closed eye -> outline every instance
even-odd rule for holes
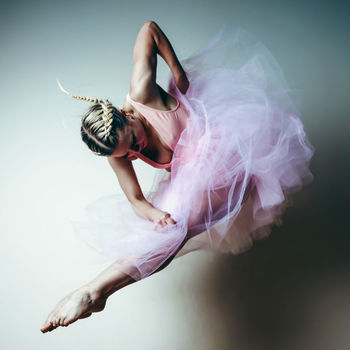
[[[133,141],[131,146],[131,150],[132,149],[136,150],[136,138],[134,134],[133,133],[133,138],[132,136]],[[126,159],[129,155],[129,151],[127,154],[120,158]]]

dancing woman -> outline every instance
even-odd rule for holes
[[[141,27],[135,43],[130,88],[122,109],[117,109],[107,100],[75,96],[60,88],[72,97],[94,103],[82,119],[81,135],[90,150],[97,155],[107,157],[125,195],[104,197],[91,204],[86,210],[93,215],[94,220],[74,223],[74,227],[78,234],[102,254],[114,260],[113,264],[91,281],[63,298],[48,316],[41,329],[43,333],[72,323],[104,309],[108,297],[119,289],[165,268],[173,259],[198,249],[206,249],[237,254],[248,249],[254,240],[267,237],[273,225],[281,223],[282,212],[289,203],[289,194],[299,189],[313,177],[307,166],[315,150],[306,135],[290,90],[277,63],[267,49],[240,28],[225,27],[212,39],[193,55],[180,63],[167,37],[155,22],[149,21]],[[137,157],[154,167],[167,170],[161,179],[154,179],[154,190],[144,195],[138,182],[132,163]],[[167,91],[156,83],[157,54],[165,60],[172,73]]]

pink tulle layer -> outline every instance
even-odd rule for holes
[[[121,270],[137,280],[147,277],[174,256],[178,257],[194,250],[207,249],[238,254],[248,249],[254,240],[266,237],[274,224],[280,224],[283,211],[289,203],[289,194],[298,190],[313,179],[308,165],[315,151],[305,133],[298,111],[298,92],[289,88],[278,64],[266,47],[240,27],[227,26],[192,56],[182,62],[191,86],[184,96],[175,85],[172,78],[169,82],[169,91],[185,104],[190,112],[187,125],[175,147],[171,173],[161,170],[161,175],[155,178],[152,189],[145,197],[156,207],[169,212],[176,221],[175,225],[156,229],[153,223],[137,216],[124,195],[112,195],[98,199],[86,208],[91,219],[73,222],[74,229],[82,239],[106,257],[119,261]]]

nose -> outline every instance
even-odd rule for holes
[[[129,153],[132,154],[136,153],[140,151],[140,146],[138,142],[137,144],[136,144],[130,148]]]
[[[142,141],[138,142],[136,146],[137,146],[137,151],[139,152],[140,151],[142,146],[142,142],[140,142]]]

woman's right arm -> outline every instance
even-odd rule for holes
[[[172,71],[175,83],[181,92],[184,94],[186,93],[189,87],[189,82],[187,78],[186,74],[178,59],[172,46],[170,42],[165,34],[157,24],[156,22],[150,21],[150,27],[152,31],[154,40],[155,44],[156,42],[157,50],[158,54],[162,57]]]
[[[167,64],[172,72],[176,84],[182,93],[186,93],[189,85],[186,75],[175,53],[173,48],[165,34],[156,23],[152,21],[144,23],[137,36],[133,52],[133,60],[134,64],[131,76],[130,89],[136,97],[145,99],[146,101],[152,99],[152,96],[159,94],[156,82],[157,54],[161,56]],[[146,93],[151,95],[149,96],[145,96]]]
[[[115,157],[107,157],[109,163],[117,176],[120,185],[127,198],[131,204],[135,212],[140,216],[161,226],[168,224],[174,224],[175,222],[172,218],[168,217],[163,219],[159,221],[160,218],[167,213],[156,208],[149,202],[145,198],[143,194],[140,186],[134,169],[131,161],[126,159]]]

